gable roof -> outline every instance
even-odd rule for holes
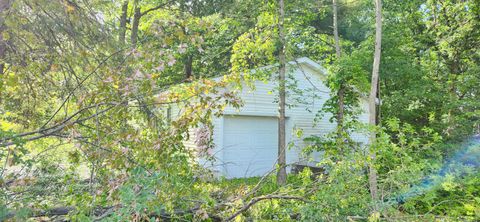
[[[326,76],[327,74],[327,70],[322,66],[318,63],[314,61],[307,57],[302,57],[288,63],[290,63],[303,64],[312,69]]]
[[[291,61],[290,60],[287,64],[291,66],[289,67],[296,66],[302,71],[304,75],[308,75],[305,73],[313,73],[311,72],[306,72],[302,69],[301,65],[305,66],[316,73],[318,73],[321,75],[322,81],[325,81],[328,71],[322,66],[318,63],[307,57],[301,57]],[[190,84],[194,82],[199,80],[194,80],[192,81],[186,81],[176,84],[174,84],[169,87],[165,90],[160,91],[156,94],[160,95],[166,93],[168,93],[171,89],[181,85]],[[254,72],[262,70],[267,70],[276,67],[280,66],[277,62],[276,64],[269,65],[257,68],[251,70],[249,71],[254,73]],[[222,75],[214,77],[206,78],[216,81],[220,80],[229,76],[233,74],[224,74],[226,75]],[[304,76],[309,80],[310,79],[308,76]],[[239,75],[243,76],[243,73]]]
[[[288,64],[293,65],[297,65],[300,69],[302,68],[298,65],[304,65],[313,71],[320,74],[323,79],[322,78],[323,82],[327,78],[328,72],[323,66],[318,63],[307,57],[302,57],[288,62]],[[368,99],[368,93],[364,92],[362,92],[355,87],[353,87],[353,91],[354,89],[359,95],[361,100],[362,99]],[[278,64],[274,64],[261,67],[254,69],[250,71],[254,72],[257,70],[269,69],[275,67],[276,67],[280,64],[276,63]],[[175,84],[173,85],[166,90],[158,92],[161,94],[170,91],[170,88],[180,85],[184,84],[188,84],[191,82],[181,82],[183,83]],[[214,80],[218,80],[227,76],[229,75],[221,75],[223,76],[211,77],[210,79]],[[306,72],[303,73],[306,74]],[[310,73],[312,72],[307,72]]]
[[[327,76],[328,71],[322,66],[318,63],[314,61],[307,57],[302,57],[288,62],[287,64],[292,66],[295,65],[299,66],[300,65],[304,65],[310,69],[322,75],[322,77],[326,78]],[[269,65],[261,67],[259,67],[251,70],[249,71],[254,73],[254,72],[262,70],[266,70],[279,66],[278,62],[275,64]],[[217,80],[228,76],[232,74],[227,74],[225,75],[213,77],[210,79]],[[243,73],[240,75],[243,76]]]
[[[328,71],[322,66],[316,62],[307,57],[304,57],[300,58],[290,62],[288,63],[292,63],[303,64],[315,71],[316,71],[325,77],[327,77]],[[354,86],[353,85],[353,90],[357,92],[360,96],[360,99],[368,99],[368,93],[362,92],[359,90]]]

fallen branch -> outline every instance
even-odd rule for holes
[[[51,137],[67,128],[76,124],[79,124],[102,115],[116,107],[122,106],[123,107],[140,107],[136,106],[128,105],[128,102],[132,99],[128,99],[120,102],[111,102],[109,103],[105,102],[101,103],[84,107],[78,110],[60,122],[52,126],[46,128],[42,128],[29,132],[21,133],[8,137],[0,138],[0,147],[6,147],[17,144],[16,143],[15,139],[20,139],[24,142],[32,141],[40,139],[47,137]],[[107,107],[88,116],[81,118],[80,117],[83,113],[99,106],[105,106]],[[184,100],[178,100],[180,101],[175,101],[157,102],[146,104],[147,105],[156,105],[171,104],[181,102]],[[77,117],[77,119],[74,118]]]
[[[257,203],[264,200],[277,199],[293,200],[297,200],[305,202],[311,202],[306,199],[302,197],[294,196],[271,195],[270,195],[265,195],[267,196],[262,196],[254,198],[247,204],[245,205],[239,210],[233,214],[229,217],[224,220],[225,221],[230,221],[236,218],[237,216],[246,211],[251,207]]]
[[[245,205],[239,210],[227,218],[222,221],[226,221],[231,221],[239,215],[244,212],[257,203],[264,200],[277,199],[292,200],[296,200],[306,202],[311,202],[303,197],[294,196],[272,195],[267,195],[254,198],[247,204]],[[49,216],[65,216],[77,209],[73,207],[58,207],[45,210],[32,210],[33,214],[29,216],[31,218]],[[185,210],[176,210],[172,213],[165,212],[159,213],[153,213],[149,214],[149,217],[154,217],[162,219],[170,219],[176,216],[188,215],[195,214],[196,211],[200,210],[199,206],[193,208]],[[122,206],[117,205],[115,206],[103,207],[99,207],[94,210],[93,213],[95,217],[94,221],[99,221],[108,217],[115,213],[116,209]],[[16,216],[18,212],[14,211],[11,211],[2,218],[0,220],[5,220],[10,219]],[[209,215],[213,221],[221,221],[223,219],[219,217],[214,215]]]
[[[68,213],[75,209],[71,207],[55,207],[57,208],[53,208],[46,210],[32,210],[35,212],[29,217],[33,218],[37,217],[52,216],[59,216],[68,215]],[[17,214],[17,212],[16,211],[12,211],[5,215],[4,218],[0,218],[0,220],[4,221],[5,220],[10,219],[16,216]]]
[[[65,216],[77,209],[73,207],[58,207],[45,210],[39,210],[31,209],[34,213],[29,216],[29,218],[43,217],[60,216]],[[152,213],[147,216],[154,217],[167,220],[178,216],[194,214],[201,207],[195,207],[190,209],[184,210],[176,210],[172,213],[165,212],[159,213]],[[108,217],[115,213],[115,210],[121,207],[121,205],[117,205],[115,206],[103,207],[99,207],[94,210],[91,216],[95,216],[94,221],[99,221]],[[4,221],[15,217],[19,213],[15,211],[8,212],[2,219],[0,216],[0,221]],[[215,216],[210,217],[215,221],[220,221],[221,219]]]

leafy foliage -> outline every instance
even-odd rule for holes
[[[10,0],[0,5],[0,220],[24,221],[31,217],[51,216],[55,212],[62,212],[60,216],[73,221],[183,220],[214,221],[225,219],[237,213],[236,220],[330,221],[345,220],[432,220],[436,218],[477,221],[480,216],[480,176],[475,167],[438,176],[425,192],[404,198],[413,188],[425,185],[425,178],[437,173],[462,146],[459,142],[479,132],[480,122],[480,4],[477,0],[413,1],[384,0],[384,28],[380,74],[380,126],[364,126],[359,118],[369,84],[373,54],[373,6],[370,0],[340,0],[338,9],[341,58],[335,55],[330,1],[286,1],[285,27],[288,59],[308,57],[320,62],[330,73],[326,84],[335,92],[343,86],[345,90],[345,146],[339,144],[335,133],[309,137],[298,147],[307,153],[321,152],[324,160],[315,167],[325,170],[319,174],[307,169],[296,175],[289,175],[287,186],[276,186],[274,176],[229,180],[217,177],[200,163],[203,157],[214,161],[211,118],[222,115],[227,105],[238,109],[244,104],[236,94],[244,85],[251,86],[254,81],[273,79],[273,74],[256,68],[277,63],[279,49],[277,1],[252,0],[190,0],[168,1],[164,0],[86,1]],[[378,171],[381,203],[373,203],[367,187],[366,167],[372,163]],[[290,107],[316,92],[304,92],[296,88],[297,80],[289,79]],[[332,94],[322,109],[310,111],[318,113],[317,119],[338,112],[337,93]],[[365,135],[373,131],[379,136],[373,144],[354,143],[353,139],[359,131]],[[202,150],[187,149],[184,141],[192,138]],[[365,152],[368,147],[376,150],[377,158],[373,161]],[[370,214],[374,204],[382,206],[379,214]]]

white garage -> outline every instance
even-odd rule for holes
[[[276,75],[272,75],[270,81],[254,81],[254,87],[243,87],[238,96],[243,100],[244,106],[237,108],[228,106],[224,108],[223,116],[212,117],[213,131],[213,141],[214,147],[212,151],[213,158],[204,159],[198,158],[201,165],[214,171],[217,175],[229,178],[261,176],[275,168],[278,149],[278,112],[277,89],[278,83],[276,79]],[[326,70],[317,63],[307,58],[300,58],[293,62],[290,62],[287,68],[287,76],[286,141],[289,147],[286,153],[287,165],[298,163],[305,164],[313,164],[319,160],[320,155],[312,156],[303,156],[302,149],[307,145],[303,138],[313,135],[321,136],[335,131],[336,124],[330,121],[332,114],[324,112],[318,115],[324,104],[331,96],[330,89],[324,82],[326,78]],[[361,114],[357,117],[360,122],[368,123],[368,104],[366,98],[361,98]],[[356,141],[365,143],[368,141],[368,137],[359,133],[352,132],[352,136]],[[183,144],[190,149],[197,149],[192,135],[189,140]],[[181,106],[174,111],[174,116],[183,111]],[[272,67],[267,69],[276,70]]]
[[[224,116],[223,148],[222,152],[223,156],[223,163],[225,175],[228,178],[246,177],[259,176],[263,175],[271,170],[275,167],[276,161],[278,142],[278,119],[275,117],[249,116],[242,116],[237,115],[233,116]]]

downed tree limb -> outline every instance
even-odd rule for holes
[[[69,215],[67,214],[75,209],[72,207],[55,207],[57,208],[53,208],[45,210],[34,210],[33,214],[29,217],[33,218],[35,217],[54,216],[58,216]],[[5,220],[10,219],[16,216],[18,212],[14,211],[8,213],[3,217],[5,218],[0,218],[1,221]]]
[[[177,216],[194,214],[196,211],[200,209],[200,207],[195,207],[190,209],[184,210],[176,210],[175,209],[173,213],[165,213],[167,212],[159,213],[150,213],[147,217],[152,217],[164,219],[170,219],[177,215]],[[115,211],[116,207],[112,207],[109,208],[99,214],[96,213],[95,216],[98,216],[93,220],[96,221],[101,221],[101,220],[110,216],[115,213]],[[121,207],[122,206],[117,206],[117,207]]]
[[[128,101],[134,101],[131,99],[127,99],[120,102],[104,102],[84,107],[78,110],[58,123],[48,127],[44,127],[30,132],[26,132],[13,135],[8,137],[0,138],[0,147],[6,147],[11,146],[17,144],[16,139],[25,142],[32,141],[48,137],[51,137],[67,128],[76,124],[80,124],[86,121],[97,117],[103,115],[109,111],[117,107],[141,107],[137,106],[128,105]],[[81,117],[84,113],[100,106],[106,106],[105,108],[92,114],[82,118]],[[147,105],[153,105],[172,104],[177,103],[182,101],[180,100],[178,101],[157,102],[146,104]]]
[[[32,209],[33,213],[28,218],[44,217],[61,216],[65,216],[77,209],[73,207],[56,207],[51,209],[43,210],[38,210]],[[195,207],[190,209],[184,210],[176,210],[172,213],[165,212],[159,213],[151,213],[147,216],[158,218],[165,220],[169,220],[177,216],[182,216],[196,214],[194,213],[200,209],[200,207]],[[96,208],[93,212],[94,221],[100,221],[110,216],[119,208],[123,206],[119,205],[115,205],[117,206],[101,207]],[[3,217],[4,218],[0,217],[0,221],[4,221],[15,217],[19,213],[16,211],[12,211],[8,213]],[[214,221],[221,221],[220,217],[213,215],[208,216]]]
[[[75,211],[76,209],[75,207],[61,206],[62,207],[57,207],[44,210],[31,209],[32,213],[29,217],[30,218],[44,217],[59,216],[65,216],[69,214],[69,213]],[[111,212],[116,208],[120,206],[118,205],[114,206],[104,207],[97,207],[94,211],[94,216],[100,216],[105,215],[109,212]],[[19,213],[16,211],[12,211],[8,213],[3,217],[4,218],[0,217],[0,221],[3,221],[14,217]],[[109,213],[107,216],[110,215]]]
[[[279,199],[292,200],[296,200],[306,202],[310,202],[310,201],[302,197],[294,196],[271,195],[265,195],[267,196],[262,196],[254,198],[247,204],[245,205],[239,210],[224,220],[225,221],[230,221],[236,218],[237,216],[246,211],[251,207],[257,203],[264,200]]]
[[[251,199],[249,202],[236,212],[227,218],[223,220],[224,221],[230,221],[234,219],[242,213],[246,211],[254,205],[259,202],[265,200],[277,199],[292,200],[296,200],[306,202],[311,202],[303,197],[294,196],[272,195],[265,195],[267,196],[262,196]],[[41,217],[48,216],[46,217],[55,216],[65,216],[77,209],[73,207],[57,207],[49,209],[45,210],[32,210],[33,214],[28,217],[30,218]],[[173,218],[176,216],[188,215],[195,214],[196,211],[200,210],[200,207],[195,207],[190,209],[184,210],[175,210],[175,212],[171,213],[164,212],[160,213],[151,213],[148,217],[154,217],[168,220]],[[98,207],[91,216],[95,216],[94,221],[99,221],[108,217],[115,213],[116,209],[120,207],[120,204],[115,206],[103,207]],[[13,218],[19,213],[15,211],[11,211],[2,218],[0,218],[1,221]],[[215,215],[208,215],[214,221],[221,221],[222,222],[222,218]]]

